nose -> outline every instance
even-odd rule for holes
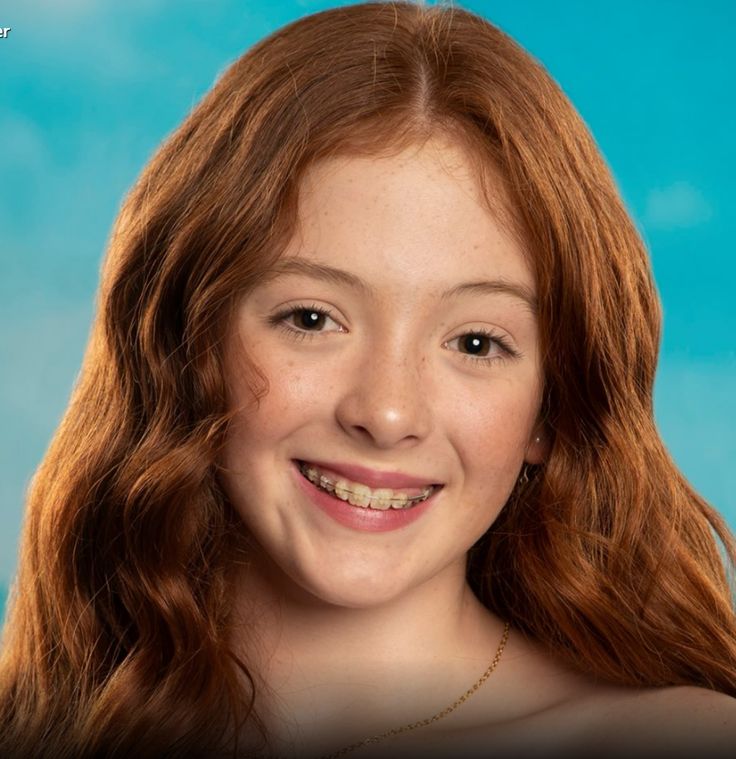
[[[432,426],[430,379],[422,356],[402,353],[398,350],[373,350],[364,355],[347,375],[336,409],[337,420],[344,431],[358,442],[380,448],[411,447],[428,436]]]

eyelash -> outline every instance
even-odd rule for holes
[[[304,306],[298,306],[290,307],[268,317],[268,323],[283,330],[291,338],[295,340],[311,339],[318,331],[299,329],[286,323],[286,320],[301,312],[317,313],[321,316],[332,318],[330,311],[316,305]],[[471,335],[484,337],[495,343],[502,350],[502,355],[490,356],[477,356],[473,354],[458,353],[462,358],[475,364],[479,363],[490,364],[514,358],[520,358],[522,354],[515,350],[502,336],[484,328],[480,328],[464,334],[452,339],[454,340]]]

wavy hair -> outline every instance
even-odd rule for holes
[[[500,516],[469,553],[468,579],[481,601],[575,668],[610,682],[633,686],[696,685],[736,695],[736,623],[730,579],[736,547],[723,519],[689,485],[671,460],[655,428],[652,396],[662,318],[646,251],[585,124],[545,70],[509,37],[482,18],[458,7],[381,1],[341,7],[307,16],[276,31],[237,59],[149,162],[127,195],[109,240],[89,343],[67,410],[29,487],[16,579],[11,590],[0,667],[0,753],[4,756],[183,756],[237,748],[237,734],[248,724],[268,743],[249,663],[235,655],[228,643],[234,624],[229,587],[234,567],[248,558],[248,535],[218,481],[217,464],[232,416],[223,371],[225,338],[235,303],[269,271],[295,230],[299,180],[309,165],[335,155],[386,156],[443,132],[469,150],[491,209],[500,177],[515,229],[523,239],[536,273],[545,384],[543,409],[551,444],[549,456],[513,494]],[[252,357],[247,366],[254,395],[268,391]]]

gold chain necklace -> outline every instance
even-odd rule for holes
[[[324,755],[321,759],[334,759],[363,746],[378,742],[392,736],[428,725],[443,718],[456,709],[475,693],[494,671],[499,662],[509,635],[510,625],[506,621],[503,635],[493,661],[477,682],[452,704],[431,717],[396,728],[391,729],[381,734],[364,739],[344,747],[328,755]]]

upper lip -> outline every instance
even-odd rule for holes
[[[349,480],[367,485],[372,488],[388,488],[392,489],[411,488],[422,488],[434,484],[440,484],[428,477],[418,477],[395,471],[381,471],[354,464],[335,462],[320,461],[311,459],[302,461],[320,468],[329,470],[343,476]]]

